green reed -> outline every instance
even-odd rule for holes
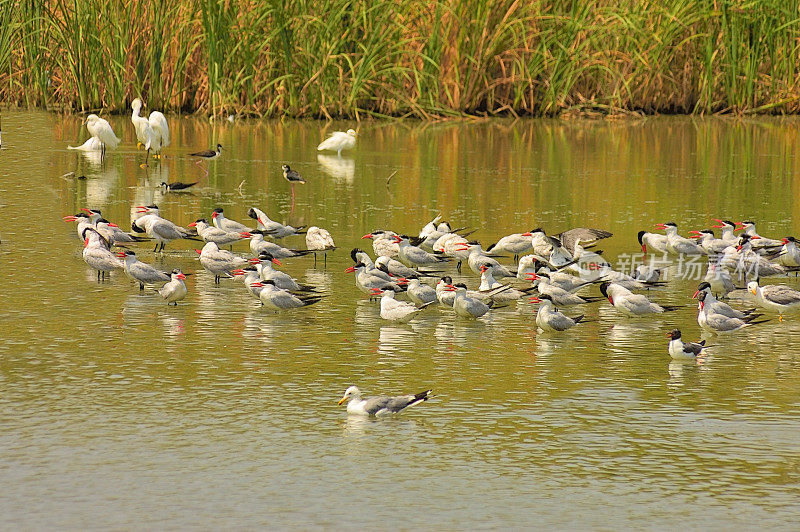
[[[13,105],[127,112],[131,99],[142,96],[150,107],[174,111],[302,117],[414,116],[428,119],[464,115],[560,115],[566,113],[610,114],[667,112],[797,113],[800,109],[800,0],[456,0],[195,0],[187,2],[180,0],[0,0],[0,99]]]

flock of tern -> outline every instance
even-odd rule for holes
[[[538,304],[535,323],[544,332],[561,333],[588,321],[585,314],[565,313],[564,309],[607,302],[620,314],[630,317],[663,314],[680,308],[650,300],[656,288],[668,286],[665,269],[643,264],[630,273],[616,269],[593,248],[597,242],[613,235],[601,229],[577,228],[549,236],[542,228],[506,235],[485,249],[463,228],[454,229],[438,215],[415,236],[380,228],[361,237],[371,240],[375,258],[357,246],[349,252],[354,264],[345,270],[353,274],[356,287],[371,298],[379,298],[381,319],[406,323],[433,306],[452,310],[458,317],[477,319],[521,299]],[[103,218],[99,210],[86,208],[64,220],[77,222],[77,231],[84,243],[83,260],[97,272],[98,282],[113,270],[123,270],[143,291],[150,286],[169,304],[176,305],[188,295],[184,272],[177,268],[167,273],[139,260],[130,246],[144,241],[155,245],[153,252],[161,252],[172,240],[185,239],[205,242],[197,251],[200,267],[214,276],[215,284],[228,277],[241,280],[250,294],[266,308],[278,312],[314,305],[326,296],[317,287],[303,284],[278,268],[283,260],[309,255],[326,254],[336,247],[329,232],[319,227],[295,227],[275,222],[254,206],[247,211],[255,226],[226,218],[221,207],[183,227],[161,216],[157,205],[137,206],[130,233]],[[716,219],[716,225],[681,236],[675,223],[656,224],[661,233],[640,231],[637,237],[644,257],[657,255],[707,259],[705,272],[692,298],[697,300],[699,327],[714,334],[737,331],[769,321],[763,312],[775,312],[781,322],[784,314],[800,309],[800,291],[783,284],[760,285],[761,278],[795,275],[800,268],[800,254],[795,237],[788,236],[779,240],[759,236],[754,222]],[[349,387],[339,403],[348,402],[348,412],[367,415],[388,415],[429,399],[431,391],[396,397],[381,396],[364,401],[357,387]],[[154,110],[147,119],[141,115],[142,101],[135,99],[131,118],[140,144],[157,159],[171,140],[164,115]],[[85,122],[92,137],[77,149],[96,150],[114,149],[120,141],[106,121],[92,114]],[[668,352],[673,359],[694,360],[706,350],[705,342],[684,342],[679,328],[669,332]],[[336,132],[319,145],[318,149],[340,151],[354,147],[356,132]],[[737,290],[749,293],[756,308],[736,309],[722,300]],[[481,280],[472,287],[452,280],[453,268],[460,274],[464,265]],[[305,235],[306,249],[285,248],[277,241],[294,235]],[[220,157],[222,145],[193,155],[203,161]],[[286,164],[283,175],[292,185],[306,181]],[[232,245],[247,240],[251,257],[232,252]],[[187,188],[194,183],[161,183],[168,189]]]

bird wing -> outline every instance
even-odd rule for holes
[[[318,145],[317,150],[320,151],[324,150],[335,149],[343,140],[342,136],[346,136],[346,133],[337,131],[333,133],[326,139]]]
[[[781,305],[788,305],[800,303],[800,292],[797,291],[785,285],[771,285],[763,288],[763,294],[765,298],[774,303]]]
[[[152,111],[149,116],[149,123],[153,130],[160,136],[161,144],[164,147],[169,145],[170,141],[170,137],[169,128],[165,117],[160,111]]]
[[[599,229],[589,228],[575,228],[561,233],[557,236],[570,253],[573,253],[575,244],[579,240],[585,244],[590,245],[598,240],[611,237],[613,233]]]

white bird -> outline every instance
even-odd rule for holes
[[[470,268],[474,273],[480,275],[482,266],[490,268],[493,275],[498,278],[511,277],[515,276],[517,272],[513,272],[493,258],[488,256],[482,249],[480,243],[475,242],[473,243],[462,244],[458,250],[463,251],[468,251],[467,261]]]
[[[347,410],[348,414],[380,417],[397,413],[404,409],[415,405],[421,402],[426,401],[432,396],[432,390],[427,390],[418,394],[397,396],[393,397],[385,396],[378,396],[366,399],[362,399],[360,390],[355,386],[350,386],[346,391],[338,403],[340,405],[347,401]]]
[[[715,255],[723,252],[731,244],[723,239],[716,238],[714,232],[711,230],[701,230],[699,231],[690,231],[691,237],[689,238],[697,239],[700,246],[710,255]]]
[[[349,129],[345,132],[338,131],[333,133],[326,139],[318,145],[317,150],[320,151],[337,151],[337,154],[341,157],[341,151],[351,149],[355,146],[357,133],[354,129]]]
[[[715,311],[717,305],[707,304],[711,299],[712,303],[720,304],[710,292],[701,291],[697,294],[698,304],[698,323],[703,329],[715,332],[729,332],[741,329],[750,325],[762,323],[768,320],[754,321],[761,314],[754,314],[740,318],[731,316]]]
[[[349,267],[344,271],[347,273],[355,273],[355,285],[363,292],[372,295],[372,290],[376,288],[383,290],[390,289],[403,290],[398,282],[388,281],[384,278],[367,271],[366,266],[363,262],[358,262],[353,266]]]
[[[730,245],[732,244],[736,244],[738,240],[738,236],[734,234],[737,225],[733,222],[728,220],[714,219],[720,225],[713,225],[712,228],[717,228],[721,229],[721,234],[720,239],[724,241]]]
[[[757,253],[752,247],[754,241],[758,241],[760,237],[752,237],[745,233],[740,236],[740,245],[736,248],[739,255],[739,260],[737,266],[738,272],[746,277],[749,275],[753,278],[757,279],[762,277],[766,277],[785,274],[787,271],[785,267],[779,264],[773,263],[763,256]]]
[[[138,213],[143,215],[132,222],[132,228],[134,232],[143,233],[157,242],[153,252],[162,251],[167,243],[173,240],[180,239],[185,239],[196,240],[187,229],[178,226],[169,220],[161,217],[159,207],[154,205],[136,207]]]
[[[375,264],[366,252],[358,248],[354,248],[351,252],[351,257],[355,264],[363,263],[365,267],[365,272],[375,277],[383,279],[388,282],[395,282],[395,277],[390,273],[381,269],[377,268]]]
[[[262,231],[264,235],[268,235],[273,238],[280,239],[290,236],[301,234],[306,234],[303,230],[306,226],[300,226],[296,228],[290,225],[281,224],[272,220],[262,211],[256,208],[252,207],[246,212],[249,217],[257,221],[257,229]]]
[[[97,271],[97,278],[98,282],[105,278],[105,274],[116,269],[124,269],[124,263],[112,253],[109,248],[110,244],[106,241],[98,231],[91,227],[87,227],[84,232],[84,248],[82,254],[84,261],[91,267]]]
[[[186,276],[181,270],[176,268],[171,271],[171,280],[165,284],[161,288],[157,290],[159,294],[168,304],[173,303],[177,306],[177,302],[183,300],[186,296],[188,292],[184,281]]]
[[[645,295],[635,294],[623,286],[612,283],[605,282],[600,285],[601,294],[608,298],[609,302],[621,313],[628,316],[638,316],[659,313],[675,310],[679,307],[667,306],[663,306],[650,302]]]
[[[396,235],[394,239],[398,246],[398,257],[409,266],[424,266],[434,264],[439,264],[447,261],[447,259],[436,256],[427,252],[416,246],[410,244],[408,236],[404,235],[400,236]]]
[[[528,278],[531,280],[539,293],[545,295],[549,295],[555,304],[561,306],[566,306],[590,303],[598,301],[601,298],[591,297],[582,297],[561,288],[552,283],[549,278],[550,274],[541,271],[537,274],[530,274]]]
[[[437,299],[442,306],[452,308],[455,298],[455,290],[451,290],[450,288],[453,282],[451,276],[443,276],[435,287],[435,290]]]
[[[214,226],[228,232],[248,232],[252,230],[245,225],[225,217],[222,208],[215,208],[212,212],[212,222]]]
[[[409,280],[408,282],[406,291],[409,299],[417,305],[425,305],[437,301],[437,294],[435,289],[428,285],[423,283],[418,279],[414,278]]]
[[[94,226],[88,214],[82,212],[74,215],[63,216],[63,221],[68,222],[74,221],[78,222],[77,227],[76,227],[79,238],[84,239],[84,231],[88,228]]]
[[[476,319],[484,315],[489,311],[491,307],[485,303],[477,299],[467,296],[467,288],[461,283],[456,285],[450,285],[444,289],[450,291],[455,291],[455,296],[453,304],[453,308],[457,315],[464,317]]]
[[[552,298],[549,295],[543,294],[539,296],[531,298],[530,301],[536,303],[541,303],[536,314],[536,323],[539,328],[545,331],[558,332],[563,332],[573,327],[584,319],[584,315],[580,315],[574,318],[570,318],[559,311],[553,304]]]
[[[742,235],[747,235],[753,240],[752,244],[754,251],[761,252],[773,248],[779,248],[783,245],[781,241],[760,236],[757,232],[755,222],[751,221],[743,221],[736,224],[744,231]]]
[[[665,231],[666,235],[666,249],[668,253],[679,255],[703,255],[707,254],[705,250],[696,243],[689,239],[678,235],[677,223],[672,222],[660,223],[655,226]]]
[[[327,252],[335,249],[335,244],[333,238],[327,230],[316,226],[310,226],[307,230],[305,239],[307,249],[314,252],[314,265],[316,266],[318,252],[324,252],[324,263],[327,264]]]
[[[225,250],[221,250],[215,242],[209,242],[200,250],[195,250],[199,255],[200,262],[204,269],[213,274],[215,284],[219,283],[222,276],[231,277],[230,272],[249,264],[248,260]]]
[[[675,329],[665,335],[671,339],[668,345],[669,353],[672,359],[679,360],[694,360],[700,355],[705,348],[705,340],[698,343],[690,342],[683,342],[681,339],[681,332],[679,329]]]
[[[667,236],[654,233],[650,233],[645,231],[639,231],[637,237],[643,253],[647,254],[649,249],[654,250],[662,254],[667,252],[666,244],[667,242]]]
[[[106,149],[116,149],[121,140],[115,134],[108,121],[94,114],[90,114],[86,119],[86,123],[87,129],[91,135],[98,138],[101,144],[101,151],[104,158]]]
[[[536,288],[532,286],[522,290],[513,287],[509,285],[505,285],[499,282],[494,278],[491,268],[483,264],[480,269],[481,273],[481,282],[478,290],[485,297],[491,297],[496,303],[503,303],[515,301],[526,295]]]
[[[783,244],[776,260],[784,266],[793,268],[800,267],[800,250],[797,246],[797,241],[794,236],[789,236],[782,239]]]
[[[170,274],[158,270],[149,264],[139,261],[135,254],[132,250],[125,250],[117,254],[118,257],[124,260],[124,270],[127,276],[140,284],[140,292],[144,290],[145,284],[154,284],[167,282],[171,280]]]
[[[709,260],[706,274],[704,277],[703,281],[709,283],[713,292],[721,297],[725,296],[732,291],[736,289],[736,287],[729,272],[719,264],[723,257],[721,257],[715,261]]]
[[[399,256],[399,247],[396,238],[397,234],[391,231],[377,230],[360,237],[363,239],[371,239],[373,242],[373,249],[377,257],[378,256],[385,256],[393,258]]]
[[[254,259],[262,281],[272,280],[278,288],[295,292],[314,292],[317,290],[313,286],[298,283],[295,279],[285,272],[273,269],[273,264],[281,266],[282,264],[279,260],[266,251],[259,254],[258,259]]]
[[[102,143],[99,138],[95,136],[91,136],[81,145],[76,147],[69,145],[66,147],[70,150],[73,150],[87,152],[102,151]]]
[[[254,288],[261,288],[258,296],[264,306],[272,310],[279,311],[308,306],[318,302],[322,299],[322,296],[316,295],[302,295],[293,293],[286,289],[279,288],[274,280],[270,279],[250,284]]]
[[[213,242],[220,246],[230,245],[239,241],[254,237],[250,232],[245,232],[228,231],[209,225],[206,219],[202,218],[188,224],[188,227],[195,227],[199,236],[206,242]]]
[[[428,302],[419,307],[412,304],[394,299],[395,291],[391,288],[383,290],[384,289],[376,288],[371,291],[373,295],[382,295],[380,303],[380,315],[383,319],[402,323],[409,321],[426,306],[430,305],[433,301]]]
[[[800,292],[785,285],[775,285],[759,286],[757,281],[750,281],[747,286],[748,291],[755,296],[756,302],[759,306],[779,313],[779,321],[783,322],[783,314],[800,308]]]
[[[284,247],[276,243],[264,240],[263,233],[259,230],[253,230],[250,241],[250,248],[252,253],[257,256],[263,253],[269,253],[275,258],[282,259],[303,256],[312,252],[308,250],[297,250]]]
[[[533,250],[533,244],[530,236],[524,236],[533,234],[532,232],[507,235],[503,237],[496,243],[489,246],[486,251],[496,253],[510,253],[514,255],[514,262],[518,261],[521,254]]]
[[[429,222],[423,227],[418,235],[420,239],[425,239],[432,234],[437,231],[437,225],[441,219],[443,215],[439,214],[433,218],[434,219]]]
[[[147,148],[150,141],[149,148],[156,152],[155,157],[160,157],[160,149],[170,144],[170,137],[169,128],[165,117],[160,111],[152,111],[147,119],[140,115],[141,109],[144,105],[141,99],[137,98],[131,103],[132,111],[131,119],[134,124],[139,142]],[[146,132],[148,126],[150,131]]]
[[[744,320],[756,310],[750,309],[746,311],[740,311],[733,308],[728,304],[718,300],[712,293],[713,286],[710,282],[703,281],[698,285],[697,290],[692,297],[697,300],[701,294],[705,293],[704,305],[709,312],[721,314],[725,316]]]

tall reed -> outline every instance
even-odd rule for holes
[[[556,115],[567,113],[704,113],[800,113],[800,0],[424,0],[139,0],[0,0],[0,98],[11,105],[126,111],[132,98],[141,96],[153,107],[174,111],[269,116],[323,117],[406,116],[436,118],[469,114]]]

